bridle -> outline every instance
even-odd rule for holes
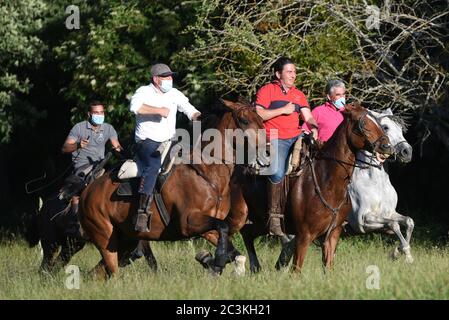
[[[337,207],[332,207],[326,200],[323,195],[317,179],[315,169],[313,163],[313,158],[312,156],[308,162],[311,169],[312,177],[314,184],[316,193],[317,193],[320,200],[325,207],[330,210],[332,214],[332,218],[331,222],[327,228],[325,234],[324,242],[328,239],[331,232],[335,227],[338,213],[345,204],[349,199],[348,191],[346,187],[344,198]],[[372,151],[380,139],[384,138],[384,134],[377,139],[373,142],[370,141],[366,133],[365,124],[365,118],[369,115],[373,118],[377,125],[381,128],[380,124],[374,116],[367,111],[366,110],[357,122],[357,127],[353,132],[358,135],[363,136],[370,147]],[[320,157],[320,159],[324,159],[337,161],[340,164],[346,164],[355,167],[360,167],[357,164],[357,158],[353,163],[349,163],[345,161],[338,159],[334,157]],[[374,164],[368,163],[368,165],[375,166]]]
[[[384,139],[385,135],[385,134],[381,135],[379,138],[372,142],[371,142],[366,133],[365,124],[365,118],[369,115],[371,116],[370,119],[375,122],[378,127],[381,128],[381,126],[379,122],[375,116],[367,110],[364,113],[357,122],[357,126],[355,130],[352,131],[357,135],[361,136],[365,139],[365,143],[369,146],[370,150],[374,150],[376,145],[377,144],[378,144],[381,139]]]

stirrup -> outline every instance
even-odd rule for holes
[[[281,220],[283,220],[284,216],[283,214],[270,214],[269,216],[268,223],[269,235],[273,235],[281,237],[285,235],[285,234],[282,229],[282,224]]]

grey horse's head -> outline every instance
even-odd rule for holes
[[[405,139],[403,135],[406,129],[405,124],[403,120],[397,116],[393,115],[393,114],[390,108],[389,108],[379,113],[379,112],[370,111],[378,120],[383,130],[388,137],[395,150],[395,156],[400,162],[407,163],[412,160],[412,147]]]

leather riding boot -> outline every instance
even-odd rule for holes
[[[283,215],[281,211],[281,204],[280,206],[282,187],[283,183],[273,184],[268,180],[268,206],[269,228],[269,235],[283,236],[284,234],[282,228],[282,224],[281,219],[283,219]]]
[[[151,226],[150,227],[152,213],[149,209],[152,199],[153,195],[140,194],[139,204],[139,208],[137,212],[137,215],[135,223],[135,231],[144,232],[150,232]]]

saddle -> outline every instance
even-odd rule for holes
[[[311,139],[308,135],[303,133],[299,137],[295,143],[289,156],[288,161],[288,165],[286,175],[291,177],[298,176],[301,172],[306,159],[310,154],[310,149]]]
[[[170,140],[166,141],[162,142],[158,149],[161,155],[161,167],[156,181],[156,185],[153,192],[154,198],[163,222],[167,226],[171,220],[162,198],[161,193],[164,185],[171,173],[178,153],[173,154],[170,152],[177,144]],[[124,162],[120,168],[117,174],[118,179],[121,181],[116,193],[119,196],[132,196],[138,194],[139,179],[142,173],[142,165],[136,157],[135,159],[129,159]]]

